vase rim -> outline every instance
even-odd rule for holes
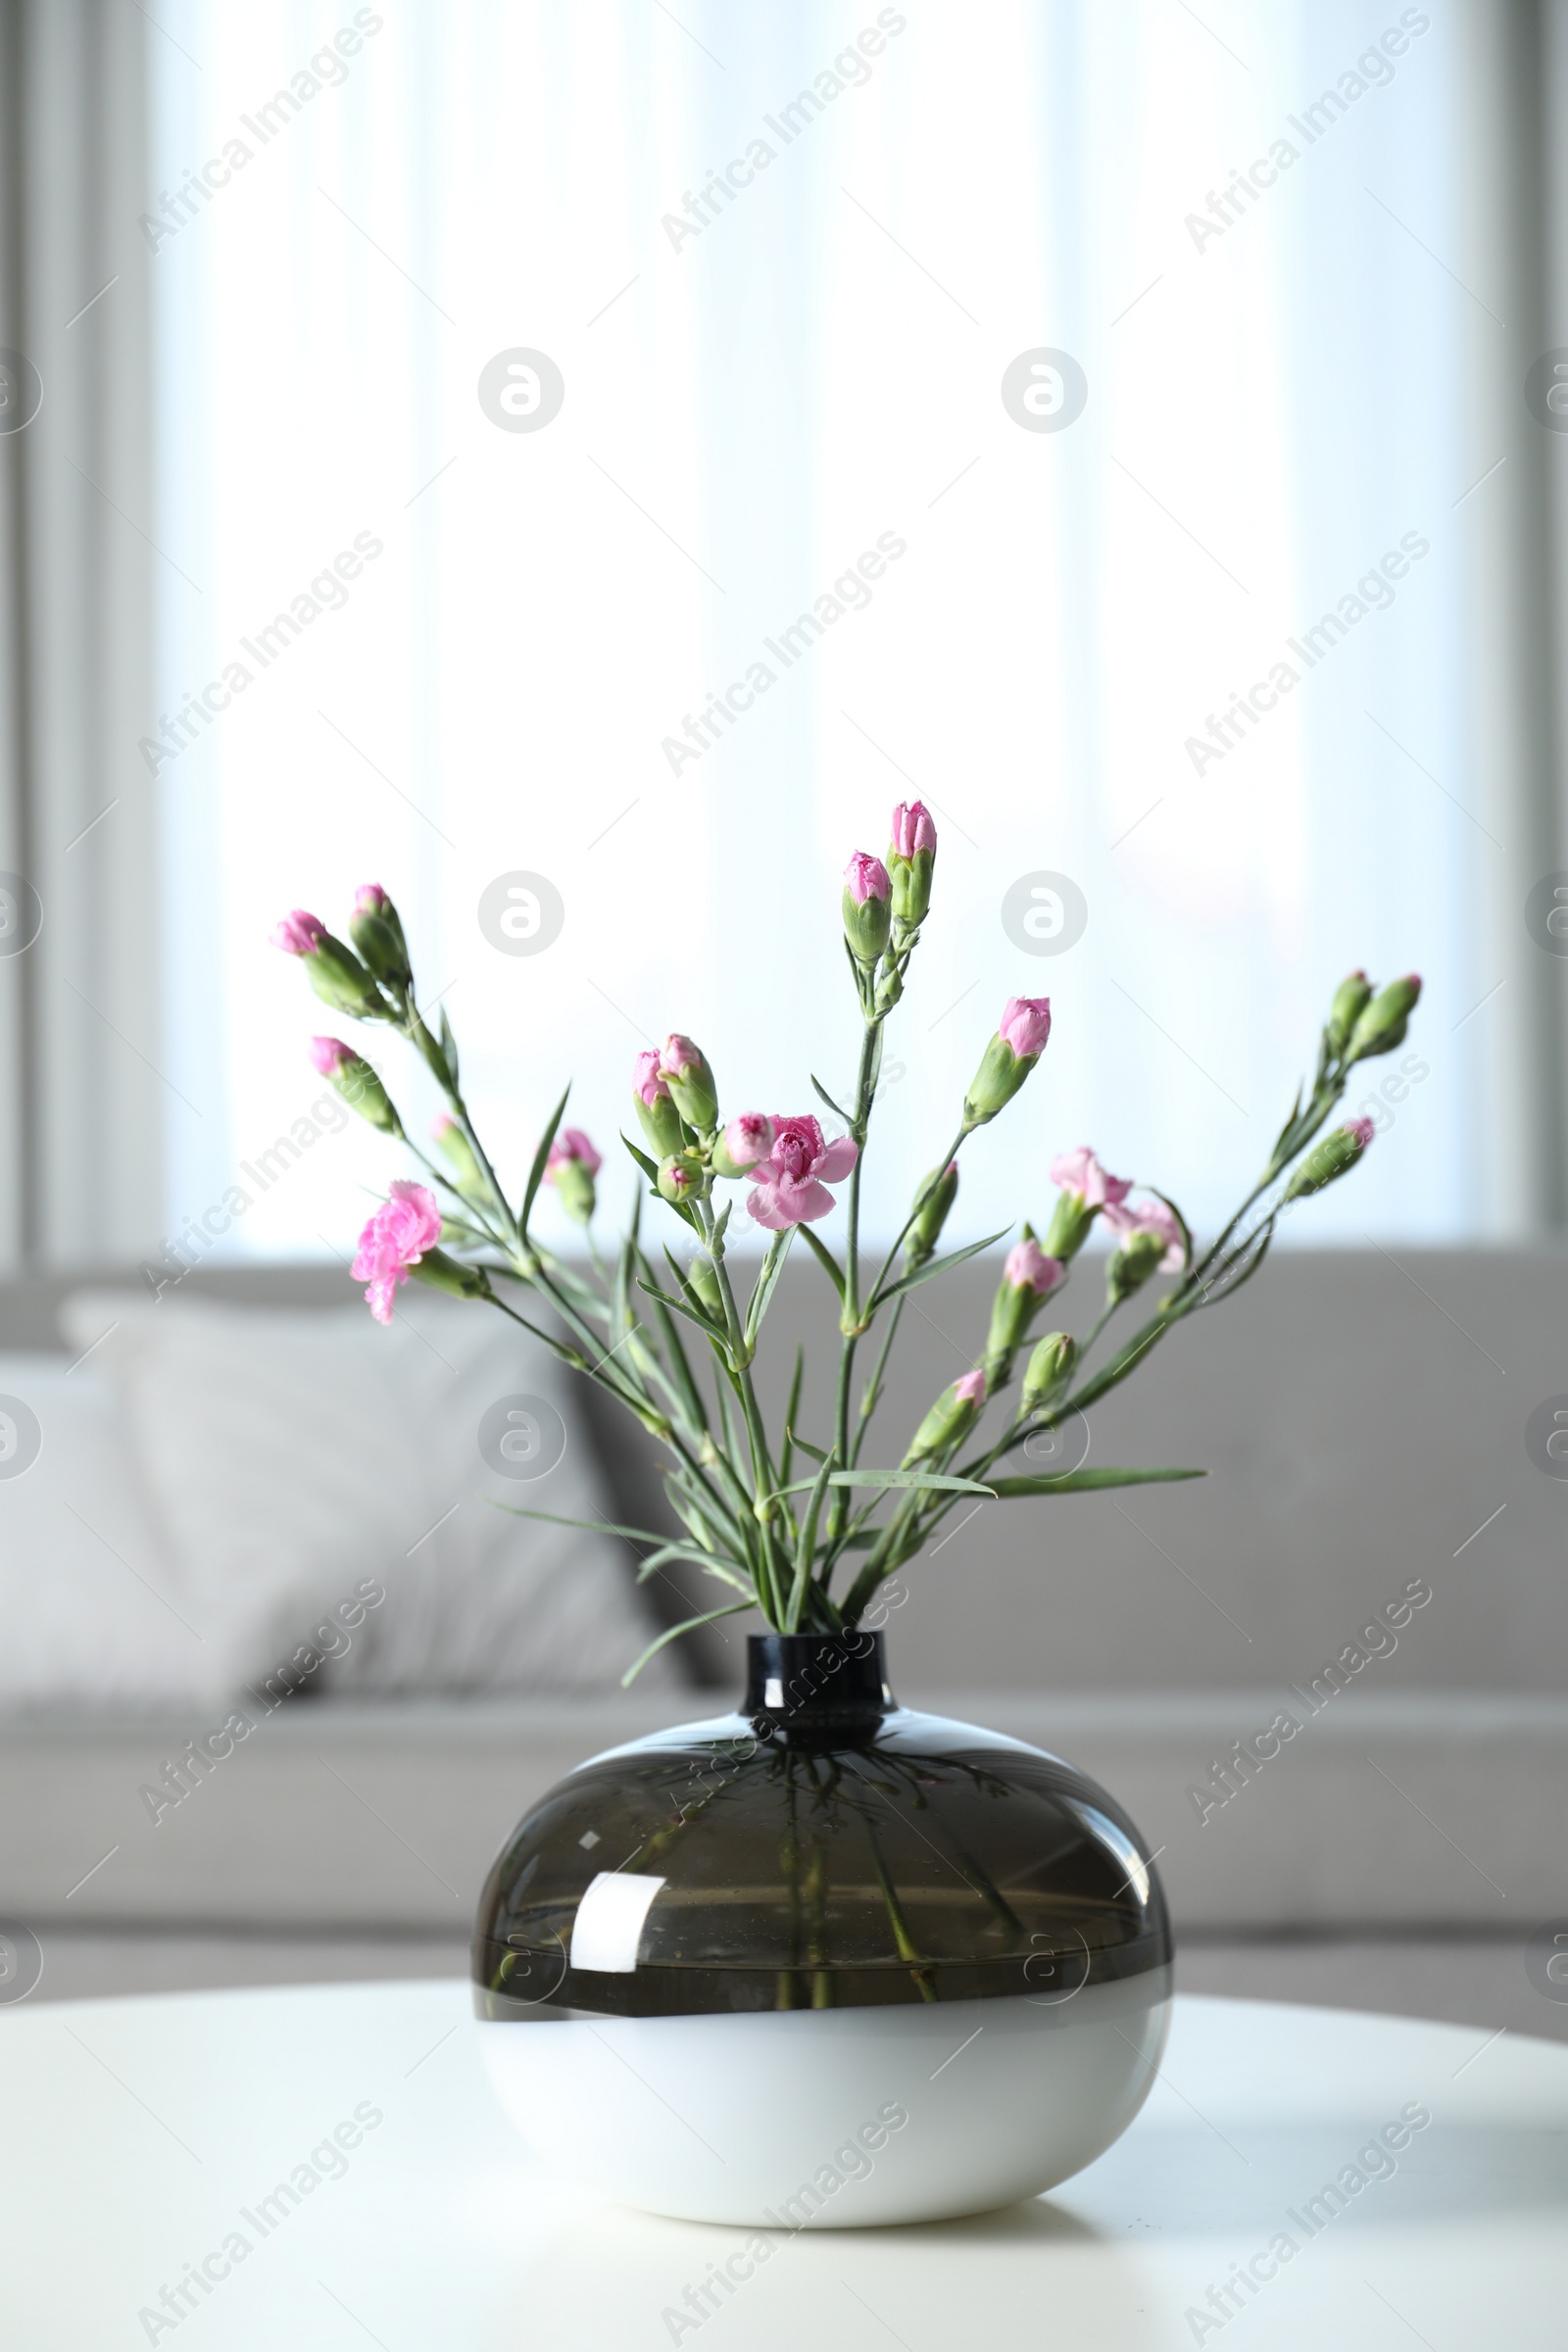
[[[747,1641],[747,1686],[743,1711],[756,1720],[767,1719],[791,1727],[879,1719],[897,1706],[887,1680],[884,1636],[864,1628],[836,1633],[754,1633]]]

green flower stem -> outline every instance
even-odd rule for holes
[[[404,1131],[397,1138],[415,1157],[431,1180],[461,1205],[466,1217],[478,1224],[487,1243],[511,1255],[511,1246],[505,1235],[497,1232],[487,1217],[482,1205],[471,1200],[458,1187]],[[508,1271],[513,1270],[509,1262]]]
[[[444,1093],[461,1129],[473,1152],[503,1219],[513,1248],[520,1248],[522,1238],[515,1219],[448,1065],[439,1042],[431,1035],[411,994],[407,999],[407,1035],[418,1050]]]
[[[738,1510],[728,1511],[707,1477],[698,1453],[687,1437],[653,1406],[645,1392],[642,1396],[604,1369],[610,1358],[602,1354],[598,1362],[584,1358],[512,1308],[503,1298],[492,1296],[492,1302],[568,1364],[593,1379],[640,1420],[653,1411],[662,1425],[657,1432],[678,1456],[688,1476],[702,1492],[715,1519],[740,1556],[751,1562],[755,1548],[747,1529],[754,1525],[751,1499],[725,1454],[715,1451],[714,1460],[723,1480],[732,1485]],[[551,1303],[593,1348],[599,1346],[598,1339],[573,1319],[567,1306],[551,1296]]]
[[[858,1336],[859,1298],[858,1289],[858,1233],[860,1183],[869,1125],[880,1067],[883,1019],[871,1018],[864,1023],[858,1075],[855,1118],[851,1133],[858,1149],[849,1179],[845,1298],[843,1327],[848,1336]]]
[[[847,1458],[850,1395],[857,1343],[853,1337],[847,1336],[842,1340],[835,1404],[833,1451],[840,1460]],[[830,1558],[834,1554],[850,1506],[851,1489],[832,1489],[826,1540]]]
[[[870,1295],[868,1314],[873,1317],[880,1303],[883,1289],[895,1260],[927,1199],[947,1167],[955,1160],[971,1130],[961,1126],[956,1136],[938,1161],[930,1182],[917,1196],[878,1273]]]
[[[850,1457],[850,1468],[858,1466],[861,1447],[879,1401],[884,1374],[898,1331],[906,1299],[902,1295],[895,1302],[892,1318],[887,1327],[872,1373],[862,1392],[858,1412],[858,1424]]]
[[[859,1302],[859,1210],[862,1168],[880,1065],[884,1016],[869,1015],[864,1021],[858,1074],[852,1136],[857,1145],[857,1157],[849,1181],[845,1291],[840,1325],[842,1337],[835,1407],[835,1451],[841,1464],[850,1461],[849,1417],[855,1356],[861,1326]],[[843,1529],[849,1506],[849,1490],[834,1489],[830,1504],[827,1537],[830,1547]]]
[[[864,1827],[880,1890],[893,1932],[895,1945],[900,1958],[909,1965],[912,1977],[925,2002],[935,2002],[938,1998],[931,1972],[910,1933],[901,1900],[889,1875],[874,1830],[867,1821]]]
[[[1079,1346],[1078,1363],[1083,1363],[1123,1301],[1108,1299]]]
[[[784,1627],[787,1563],[780,1546],[775,1523],[779,1507],[771,1498],[776,1484],[761,1417],[746,1354],[744,1329],[729,1277],[723,1241],[709,1205],[699,1202],[705,1238],[720,1288],[736,1384],[748,1436],[755,1490],[750,1507],[760,1532],[761,1560],[767,1592],[759,1595],[770,1623],[780,1631]]]
[[[1221,1254],[1248,1212],[1314,1138],[1346,1091],[1349,1067],[1337,1065],[1321,1078],[1304,1111],[1293,1116],[1284,1128],[1263,1173],[1200,1261],[1191,1269],[1180,1289],[1182,1293],[1200,1288],[1209,1268]]]
[[[705,1406],[692,1375],[689,1361],[677,1331],[674,1317],[664,1303],[651,1264],[639,1250],[637,1259],[644,1281],[656,1292],[655,1306],[669,1360],[668,1373],[660,1367],[661,1375],[680,1396],[688,1427],[699,1446],[710,1435]],[[656,1362],[658,1353],[650,1348]]]
[[[918,1542],[905,1545],[903,1540],[918,1517],[917,1490],[906,1491],[842,1604],[841,1615],[846,1624],[854,1626],[883,1581],[892,1575],[903,1560],[919,1547]]]
[[[598,1361],[591,1360],[574,1348],[559,1340],[521,1314],[492,1290],[486,1300],[533,1336],[572,1369],[595,1381],[658,1435],[667,1440],[673,1436],[672,1425],[645,1394],[639,1394],[626,1380],[607,1374],[604,1365],[609,1359],[602,1355]],[[597,1345],[590,1334],[590,1346]]]

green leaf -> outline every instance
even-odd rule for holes
[[[565,1108],[570,1090],[569,1085],[561,1098],[536,1149],[522,1201],[518,1222],[520,1231],[526,1235],[530,1215],[545,1171],[549,1152]]]
[[[460,1064],[458,1049],[444,1002],[440,1008],[440,1046],[454,1088],[458,1087],[460,1079]]]
[[[708,1430],[707,1411],[692,1375],[690,1364],[665,1297],[657,1284],[645,1279],[641,1285],[653,1297],[660,1329],[668,1357],[671,1376],[682,1398],[693,1429],[706,1434]],[[645,1276],[651,1276],[651,1268],[639,1250],[635,1260]]]
[[[793,1444],[818,1463],[826,1461],[830,1458],[828,1451],[815,1446],[799,1435],[790,1423],[787,1427],[787,1433]]]
[[[853,1127],[853,1121],[850,1114],[831,1097],[815,1076],[810,1075],[810,1084],[822,1102],[839,1117],[844,1120],[847,1127]]]
[[[620,1138],[628,1152],[651,1184],[657,1185],[658,1163],[643,1151],[629,1140],[622,1131]]]
[[[714,1622],[720,1618],[754,1608],[759,1605],[755,1598],[748,1598],[688,1619],[668,1629],[650,1644],[621,1678],[621,1688],[628,1687],[645,1665],[670,1642],[690,1631]]]
[[[665,1307],[684,1316],[698,1326],[710,1340],[727,1349],[727,1335],[720,1326],[714,1324],[704,1309],[690,1304],[685,1298],[677,1298],[662,1291],[639,1277],[639,1287],[649,1295],[662,1299]]]
[[[666,1466],[662,1472],[667,1498],[698,1544],[717,1557],[749,1556],[745,1543],[735,1540],[741,1532],[738,1521],[729,1516],[726,1503],[684,1466]]]
[[[603,1520],[564,1516],[495,1500],[493,1506],[508,1513],[559,1525],[604,1533],[659,1546],[666,1543],[667,1538],[661,1533]]]
[[[916,1471],[889,1470],[832,1471],[827,1483],[834,1487],[885,1490],[920,1488],[953,1493],[972,1493],[988,1497],[998,1491],[994,1487],[955,1476]],[[775,1491],[775,1498],[811,1489],[818,1482],[813,1479],[797,1481]]]
[[[1272,1241],[1275,1218],[1271,1215],[1247,1241],[1244,1247],[1223,1262],[1215,1275],[1195,1293],[1194,1305],[1197,1310],[1209,1308],[1226,1300],[1257,1272],[1268,1252]],[[1249,1258],[1244,1271],[1233,1280],[1224,1281],[1233,1268]]]
[[[634,1231],[628,1231],[623,1238],[618,1251],[611,1296],[609,1328],[618,1343],[634,1322],[634,1309],[631,1295],[636,1258],[636,1239]]]
[[[833,1486],[885,1489],[898,1488],[921,1488],[954,1493],[973,1493],[989,1497],[996,1491],[993,1486],[954,1475],[937,1474],[915,1470],[858,1469],[834,1473],[830,1481]]]
[[[715,1555],[693,1544],[671,1543],[662,1546],[661,1550],[640,1562],[636,1581],[640,1584],[662,1569],[666,1562],[679,1559],[699,1566],[707,1573],[749,1595],[753,1590],[750,1575],[743,1565]]]
[[[1193,1262],[1195,1247],[1192,1231],[1180,1208],[1172,1199],[1153,1185],[1145,1183],[1143,1189],[1151,1193],[1169,1208],[1178,1225],[1183,1239],[1185,1261],[1183,1272],[1190,1270]]]
[[[1277,1156],[1290,1137],[1299,1115],[1301,1106],[1301,1086],[1298,1083],[1292,1111],[1283,1125],[1275,1142],[1274,1151]]]
[[[1206,1477],[1206,1470],[1184,1468],[1124,1469],[1107,1467],[1064,1473],[1055,1478],[1038,1477],[998,1478],[990,1491],[999,1498],[1089,1492],[1152,1483],[1169,1483]]]
[[[748,1305],[745,1321],[745,1335],[749,1348],[755,1348],[757,1338],[781,1273],[796,1232],[800,1228],[790,1227],[771,1236],[758,1279]]]
[[[920,1266],[876,1294],[867,1309],[869,1313],[980,1252],[992,1247],[1010,1231],[1008,1227],[956,1250],[927,1260]]]
[[[552,1287],[560,1292],[580,1315],[608,1323],[610,1311],[603,1297],[580,1279],[570,1268],[545,1250],[537,1252],[541,1268]]]
[[[845,1293],[845,1278],[832,1254],[813,1233],[808,1225],[802,1224],[798,1229],[831,1280],[842,1303]]]
[[[799,1621],[808,1583],[822,1502],[829,1483],[833,1454],[829,1456],[822,1464],[810,1488],[808,1503],[801,1518],[793,1576],[786,1620],[786,1630],[793,1633],[799,1630]]]

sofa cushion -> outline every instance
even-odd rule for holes
[[[179,1579],[165,1556],[150,1503],[138,1477],[113,1385],[92,1362],[71,1365],[64,1356],[18,1352],[0,1358],[0,1706],[69,1701],[126,1707],[195,1704],[227,1689],[232,1677],[224,1649],[201,1639]]]
[[[406,1294],[388,1330],[357,1308],[317,1312],[246,1308],[170,1295],[96,1292],[74,1295],[61,1309],[62,1330],[118,1386],[132,1448],[192,1622],[237,1685],[263,1681],[290,1663],[340,1691],[610,1689],[658,1630],[635,1592],[624,1547],[612,1538],[515,1515],[516,1504],[593,1523],[612,1517],[569,1389],[546,1350],[500,1315],[422,1293]],[[651,1668],[656,1688],[674,1679],[665,1659]]]

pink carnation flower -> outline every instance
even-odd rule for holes
[[[633,1093],[651,1109],[660,1099],[669,1099],[669,1090],[661,1070],[661,1054],[651,1049],[640,1054],[634,1062]]]
[[[317,916],[307,910],[296,908],[275,924],[271,937],[271,944],[282,952],[297,956],[307,956],[316,953],[321,940],[328,936],[326,928]]]
[[[967,1403],[984,1403],[986,1396],[986,1385],[984,1369],[976,1368],[960,1378],[954,1385],[954,1392],[956,1397]]]
[[[335,1076],[355,1059],[354,1052],[338,1039],[318,1035],[310,1040],[308,1051],[309,1059],[318,1074],[328,1078]]]
[[[1361,1150],[1365,1150],[1370,1144],[1376,1133],[1375,1122],[1369,1118],[1364,1117],[1347,1122],[1345,1130],[1348,1134],[1355,1138]]]
[[[1139,1234],[1153,1233],[1167,1244],[1156,1268],[1161,1274],[1182,1270],[1186,1261],[1186,1247],[1179,1222],[1166,1201],[1155,1199],[1129,1207],[1122,1204],[1107,1204],[1103,1212],[1104,1220],[1123,1242]]]
[[[1028,1287],[1039,1298],[1046,1298],[1061,1284],[1065,1270],[1060,1260],[1048,1254],[1035,1240],[1020,1240],[1009,1251],[1004,1265],[1004,1279],[1010,1285],[1020,1288]]]
[[[547,1157],[545,1181],[555,1182],[554,1171],[564,1163],[575,1163],[584,1167],[589,1175],[596,1175],[602,1165],[602,1158],[583,1130],[575,1128],[566,1128],[560,1131],[552,1143]]]
[[[856,906],[863,906],[869,898],[884,902],[890,896],[891,884],[886,867],[878,858],[862,852],[857,852],[852,856],[844,873],[845,884]]]
[[[1092,1207],[1118,1207],[1132,1191],[1132,1182],[1107,1174],[1091,1148],[1081,1147],[1074,1151],[1057,1156],[1050,1166],[1051,1181],[1061,1189],[1076,1193]]]
[[[1020,1060],[1037,1056],[1044,1051],[1051,1032],[1051,1004],[1049,999],[1034,1000],[1011,998],[1005,1004],[998,1026],[999,1034],[1010,1047]]]
[[[356,892],[354,910],[356,914],[378,914],[384,911],[389,904],[388,895],[380,884],[361,885]]]
[[[936,852],[937,838],[933,821],[923,803],[918,800],[911,804],[899,803],[894,808],[891,827],[893,848],[900,858],[910,861],[921,851]]]
[[[351,1270],[354,1279],[368,1282],[366,1297],[373,1318],[383,1325],[390,1324],[397,1289],[409,1280],[408,1270],[438,1243],[442,1218],[434,1196],[424,1187],[404,1179],[391,1183],[389,1200],[377,1209],[363,1229]]]
[[[748,1197],[748,1210],[756,1222],[774,1231],[823,1218],[835,1204],[826,1185],[846,1179],[858,1159],[858,1147],[848,1136],[826,1144],[818,1120],[809,1115],[774,1119],[772,1144],[767,1158],[757,1165],[758,1184]]]

